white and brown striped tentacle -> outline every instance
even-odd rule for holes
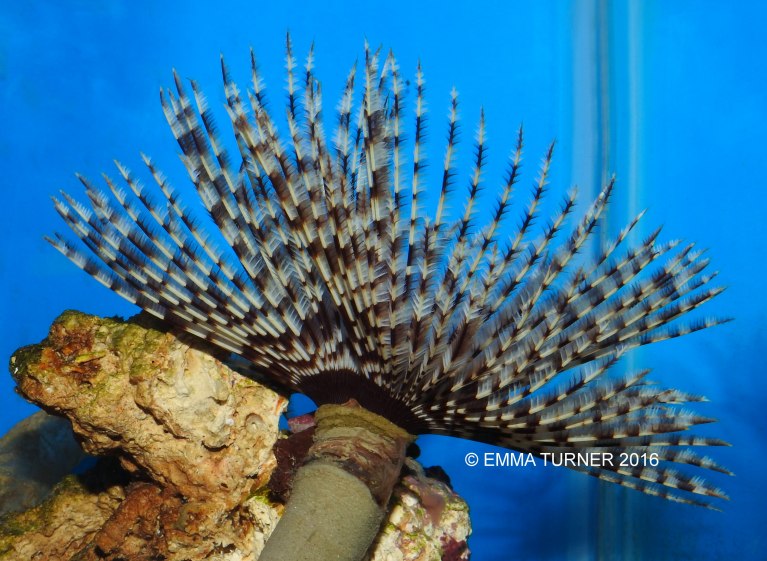
[[[446,329],[454,312],[460,313],[464,308],[463,301],[465,294],[455,290],[469,252],[467,247],[471,242],[469,231],[472,223],[476,198],[479,190],[486,157],[484,114],[481,115],[475,142],[475,160],[468,187],[468,192],[463,216],[459,222],[457,235],[450,252],[443,255],[445,243],[439,239],[444,237],[440,223],[435,222],[431,227],[434,233],[432,247],[424,247],[424,260],[428,263],[447,259],[449,263],[440,285],[436,285],[436,280],[432,274],[428,280],[422,276],[416,297],[423,308],[423,312],[411,331],[415,346],[420,347],[421,351],[412,354],[416,360],[410,362],[410,377],[407,383],[427,389],[434,373],[429,371],[428,366],[435,356],[442,355],[446,347]],[[455,143],[455,137],[448,137],[448,154],[452,151],[451,143]],[[443,180],[450,177],[450,172],[443,173]],[[443,189],[447,191],[448,185],[443,183]],[[450,131],[454,130],[451,122]]]
[[[406,337],[407,344],[403,349],[401,361],[405,378],[404,385],[412,388],[412,378],[415,368],[420,362],[419,358],[424,354],[420,346],[425,332],[425,319],[431,306],[431,294],[428,289],[433,280],[431,276],[436,267],[432,256],[436,243],[436,234],[428,219],[419,219],[419,195],[421,187],[422,173],[426,163],[426,159],[423,150],[427,123],[424,93],[425,82],[421,66],[419,61],[416,74],[415,133],[413,148],[413,167],[411,183],[410,217],[408,235],[408,248],[406,266],[404,291],[410,300],[410,313],[408,333]]]
[[[426,162],[423,152],[423,144],[425,140],[427,116],[424,95],[425,82],[422,69],[419,62],[416,74],[416,91],[413,160],[413,165],[410,189],[411,193],[409,226],[408,231],[408,245],[406,267],[404,278],[404,292],[409,297],[415,284],[417,264],[419,260],[419,250],[421,246],[417,242],[417,236],[419,232],[418,220],[419,206],[418,198],[421,187],[422,172]],[[410,348],[407,352],[409,360]],[[424,234],[426,230],[421,230]]]
[[[449,354],[452,359],[459,359],[452,371],[458,370],[469,358],[468,354],[473,350],[471,341],[483,323],[485,303],[489,293],[489,286],[504,274],[500,267],[497,272],[491,275],[492,280],[485,281],[485,290],[480,294],[470,294],[463,317],[459,317],[452,331]],[[490,246],[494,241],[494,235],[504,215],[512,189],[515,183],[521,159],[522,140],[521,133],[518,137],[517,148],[512,160],[507,180],[502,190],[492,222],[476,235],[481,241],[481,246],[470,254],[471,259],[467,269],[461,272],[461,284],[457,290],[459,295],[463,295],[472,284],[474,277]],[[549,150],[543,164],[533,199],[535,206],[543,194],[549,170],[553,148],[553,144]],[[444,369],[447,374],[450,370],[451,364],[446,364]],[[432,384],[436,382],[438,376],[432,376]],[[504,259],[504,265],[511,262]]]
[[[198,111],[201,115],[203,123],[202,128],[177,76],[178,108],[171,123],[180,134],[176,135],[185,156],[184,161],[205,205],[228,243],[234,250],[246,274],[238,276],[248,279],[270,280],[267,285],[259,287],[294,334],[294,348],[306,360],[316,352],[318,341],[312,336],[313,330],[307,330],[299,323],[308,317],[307,301],[311,302],[310,294],[284,263],[275,263],[270,260],[264,261],[271,275],[256,274],[252,259],[258,253],[233,194],[236,189],[228,169],[228,158],[216,149],[221,144],[216,141],[215,132],[204,101],[193,84]]]
[[[517,340],[524,344],[525,338],[533,344],[532,353],[527,359],[527,363],[538,363],[553,352],[581,336],[582,332],[570,330],[570,335],[559,336],[577,321],[593,311],[624,286],[660,253],[652,250],[654,237],[650,237],[641,249],[629,251],[627,257],[612,268],[610,273],[583,283],[577,294],[572,294],[570,289],[556,291],[552,297],[532,315],[524,332],[517,336]],[[510,355],[507,360],[512,360]]]
[[[554,343],[550,344],[550,349],[554,351],[565,348],[573,348],[578,352],[569,352],[566,360],[562,360],[561,354],[553,357],[556,369],[562,369],[583,362],[579,355],[597,355],[593,358],[600,356],[603,352],[607,352],[621,341],[614,341],[609,345],[602,345],[596,340],[597,346],[589,345],[585,346],[577,341],[583,340],[588,341],[589,336],[584,335],[583,331],[575,331],[575,333],[570,335],[565,339],[560,338]],[[519,363],[515,357],[520,353],[510,355],[509,362],[514,361],[515,366],[522,369],[529,360],[527,358],[524,363]],[[535,333],[535,339],[545,343],[548,329],[541,333]],[[540,365],[542,356],[539,356],[534,363]],[[611,317],[613,314],[606,314],[603,316],[594,316],[594,318],[599,317]],[[528,352],[533,347],[523,347]],[[552,353],[548,352],[547,355]]]
[[[81,254],[69,245],[54,244],[76,263],[109,287],[159,317],[181,326],[187,331],[235,352],[244,352],[243,338],[231,330],[219,329],[229,321],[218,311],[215,303],[195,292],[190,299],[169,277],[158,282],[158,269],[129,238],[147,247],[138,229],[125,236],[113,225],[104,219],[96,220],[91,213],[80,215],[72,214],[71,208],[81,212],[82,206],[67,207],[58,202],[57,209],[91,250],[102,259],[105,264],[113,270],[116,276],[110,275],[94,261]],[[114,211],[108,216],[116,222],[121,220]],[[215,294],[211,287],[210,293]]]
[[[480,440],[539,455],[544,452],[560,457],[564,452],[572,450],[579,452],[614,453],[616,465],[601,469],[595,468],[583,469],[598,477],[617,480],[641,490],[649,482],[695,494],[701,494],[721,498],[727,498],[720,490],[706,483],[702,479],[679,473],[663,464],[659,467],[620,467],[617,452],[657,453],[657,461],[688,464],[725,473],[730,473],[709,459],[686,450],[678,451],[667,446],[691,444],[704,445],[717,445],[723,442],[694,438],[678,438],[674,435],[670,441],[654,443],[647,438],[664,438],[664,432],[681,430],[687,426],[711,420],[684,413],[658,414],[651,409],[641,421],[606,423],[597,425],[591,430],[547,432],[536,431],[535,419],[522,423],[523,429],[500,428],[489,424],[484,429],[475,424],[472,428],[464,431],[463,436]],[[675,495],[677,500],[699,504],[687,495]],[[666,402],[669,392],[658,392],[656,396],[660,402]],[[638,439],[646,440],[625,447],[621,445],[621,440],[630,441]],[[606,437],[611,441],[610,447],[598,446]],[[653,435],[642,437],[625,436],[635,432]],[[687,396],[680,395],[672,398],[673,402],[684,401]],[[465,426],[465,419],[459,419],[455,423]],[[666,494],[669,490],[659,490],[659,494]],[[572,416],[585,417],[580,412]]]
[[[444,257],[447,262],[442,280],[439,285],[431,289],[433,294],[431,308],[428,316],[430,323],[426,329],[424,345],[429,347],[430,353],[423,359],[428,362],[433,359],[434,355],[444,348],[444,344],[440,342],[453,308],[461,302],[454,301],[455,295],[452,289],[456,279],[454,275],[458,268],[458,262],[466,248],[466,242],[464,238],[453,245],[452,251]],[[451,94],[451,102],[448,117],[448,125],[447,140],[443,164],[441,186],[433,228],[436,235],[444,237],[443,225],[448,197],[455,173],[454,164],[454,156],[458,138],[459,127],[458,118],[458,100],[457,93],[454,88]],[[425,365],[423,360],[418,371],[410,365],[411,375],[406,375],[402,385],[424,387],[419,379],[423,374]],[[426,257],[431,257],[431,253],[423,252]]]
[[[252,234],[257,240],[258,250],[265,263],[269,264],[272,278],[279,279],[280,273],[273,263],[289,268],[296,276],[299,283],[305,284],[302,267],[294,263],[291,248],[293,244],[294,236],[286,231],[270,195],[268,180],[264,178],[257,163],[252,159],[245,141],[239,131],[237,123],[243,123],[248,120],[237,89],[231,82],[222,58],[222,68],[229,115],[234,127],[235,136],[242,160],[242,166],[251,184],[247,187],[243,180],[238,189],[238,201],[243,200],[245,205],[251,209],[249,224]],[[253,82],[258,85],[259,81],[253,60]],[[263,103],[263,93],[259,92],[260,103]]]
[[[365,72],[365,90],[362,101],[363,119],[363,145],[362,154],[364,159],[365,181],[368,190],[367,205],[363,220],[370,223],[370,229],[365,231],[371,304],[369,308],[370,326],[376,337],[376,357],[378,364],[386,368],[390,361],[390,348],[388,340],[389,312],[388,292],[391,279],[386,273],[389,269],[387,263],[391,256],[391,210],[393,206],[390,167],[391,133],[387,111],[381,90],[385,78],[378,73],[379,52],[372,53],[366,49]],[[376,383],[384,385],[380,377]]]
[[[396,398],[400,397],[405,381],[403,362],[407,348],[407,333],[409,329],[408,315],[410,303],[405,287],[408,230],[404,224],[403,213],[404,201],[403,186],[404,158],[402,151],[404,136],[402,129],[402,117],[404,101],[402,81],[398,64],[391,51],[387,63],[390,69],[392,87],[389,119],[391,127],[392,143],[391,155],[393,202],[390,213],[391,227],[391,255],[388,262],[389,288],[389,315],[388,335],[390,350],[390,354],[388,370],[391,377],[389,383],[391,395]]]
[[[474,336],[471,347],[466,349],[465,356],[461,359],[460,369],[456,369],[447,376],[443,376],[435,390],[429,393],[427,399],[436,399],[437,395],[452,393],[472,380],[476,383],[479,374],[483,371],[487,358],[487,347],[497,341],[502,329],[516,320],[515,311],[510,307],[498,315],[493,308],[503,301],[502,297],[493,304],[485,305],[481,311],[482,324]],[[505,296],[511,294],[516,286],[526,282],[528,272],[534,263],[538,262],[545,249],[573,208],[574,200],[574,191],[569,195],[559,214],[548,228],[542,241],[538,242],[534,249],[529,249],[527,257],[522,265],[512,269],[519,251],[518,246],[532,222],[543,191],[540,179],[536,186],[532,201],[528,207],[516,236],[503,257],[493,276],[493,281],[499,280],[506,276],[510,276]],[[462,400],[470,399],[471,391],[464,391]],[[490,295],[486,289],[481,301],[485,301]],[[521,136],[517,149],[521,149]],[[464,366],[465,361],[469,362],[468,366]]]

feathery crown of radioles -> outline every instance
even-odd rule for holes
[[[578,468],[597,477],[669,499],[711,506],[693,495],[727,497],[702,479],[673,469],[674,462],[730,473],[687,447],[726,444],[720,440],[684,435],[679,432],[710,420],[678,408],[677,404],[704,399],[645,382],[646,371],[617,376],[607,372],[627,349],[689,333],[722,321],[670,322],[714,297],[722,288],[709,288],[708,260],[690,246],[656,242],[658,230],[637,246],[625,247],[640,214],[591,261],[578,256],[597,224],[612,191],[612,181],[578,220],[572,219],[576,192],[565,195],[560,208],[543,228],[535,227],[547,181],[552,150],[545,157],[529,202],[510,237],[498,235],[518,179],[522,148],[521,129],[489,221],[477,223],[475,208],[486,156],[484,115],[479,121],[465,207],[459,218],[448,219],[448,199],[455,182],[454,153],[458,138],[457,95],[453,91],[436,215],[426,218],[418,212],[424,186],[422,142],[425,132],[424,79],[419,65],[415,79],[414,122],[405,154],[404,85],[395,59],[366,51],[360,107],[354,110],[355,70],[349,74],[330,141],[321,118],[321,89],[312,72],[312,52],[300,74],[287,42],[287,135],[279,132],[266,104],[262,81],[252,57],[252,90],[243,95],[222,63],[227,108],[238,150],[234,157],[224,149],[207,103],[193,81],[191,99],[175,74],[176,93],[161,92],[162,108],[183,153],[183,163],[219,233],[207,234],[190,216],[167,181],[148,158],[143,159],[164,197],[159,203],[123,165],[116,165],[128,190],[106,177],[111,196],[83,180],[91,209],[65,195],[54,203],[64,220],[97,258],[58,235],[49,241],[68,258],[121,296],[181,329],[247,359],[258,371],[322,404],[352,399],[413,432],[452,435],[533,453],[617,451],[658,454],[659,466]],[[216,248],[210,236],[222,237],[228,247]]]

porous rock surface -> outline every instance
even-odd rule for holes
[[[102,459],[86,475],[65,477],[41,504],[21,513],[9,514],[0,520],[0,561],[31,560],[97,561],[202,560],[237,561],[256,558],[283,511],[281,501],[295,465],[279,468],[272,447],[286,438],[277,425],[287,402],[284,397],[227,367],[204,349],[192,348],[174,336],[133,321],[100,318],[67,311],[53,323],[48,338],[38,345],[22,348],[12,356],[10,367],[20,393],[52,414],[67,417],[83,450]],[[393,493],[389,517],[369,555],[369,561],[468,559],[466,539],[470,531],[467,505],[446,485],[416,472],[403,478]],[[279,480],[282,493],[271,492],[268,481]],[[299,441],[308,441],[299,435],[291,436]]]

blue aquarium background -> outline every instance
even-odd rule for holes
[[[468,468],[464,455],[496,450],[491,447],[442,437],[421,438],[422,463],[442,465],[471,508],[474,531],[469,543],[475,560],[767,560],[767,495],[764,471],[767,458],[767,291],[764,286],[767,201],[767,43],[764,39],[767,3],[757,1],[576,1],[432,2],[326,0],[322,2],[156,2],[132,0],[29,1],[0,3],[0,183],[2,210],[0,225],[0,359],[5,361],[17,347],[44,339],[52,319],[70,307],[98,315],[133,315],[137,310],[87,276],[43,241],[43,235],[65,230],[49,199],[61,189],[81,195],[74,171],[97,180],[101,171],[114,175],[114,157],[139,172],[141,151],[151,155],[179,188],[186,183],[177,149],[161,112],[157,91],[172,84],[171,68],[201,84],[225,127],[218,56],[223,52],[237,81],[247,84],[250,46],[255,50],[275,109],[284,99],[284,41],[289,29],[300,61],[314,41],[318,75],[323,81],[326,119],[331,117],[347,71],[363,54],[364,41],[396,52],[404,75],[413,78],[418,60],[424,67],[431,120],[428,145],[433,185],[439,178],[450,89],[460,92],[466,178],[476,120],[483,106],[488,120],[490,160],[483,208],[488,212],[520,122],[526,131],[524,192],[551,140],[556,140],[551,194],[579,184],[583,200],[594,195],[614,171],[619,187],[604,231],[617,230],[642,208],[648,208],[641,234],[663,224],[664,239],[683,238],[707,249],[726,292],[698,312],[698,316],[733,316],[734,322],[633,352],[625,367],[653,369],[653,380],[711,398],[695,409],[720,421],[701,432],[728,439],[734,446],[709,452],[738,475],[711,478],[733,497],[720,513],[669,503],[557,468]],[[10,375],[0,375],[0,432],[36,410],[15,394]]]

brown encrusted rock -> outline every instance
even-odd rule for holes
[[[471,532],[471,527],[467,503],[446,484],[425,476],[417,463],[411,460],[410,465],[416,468],[414,474],[405,476],[394,489],[387,520],[378,536],[367,561],[460,561],[469,559],[468,538]]]
[[[50,412],[67,417],[84,449],[95,456],[112,456],[79,478],[71,476],[60,482],[46,501],[29,511],[0,518],[0,561],[31,560],[98,561],[203,560],[240,561],[257,557],[278,520],[283,508],[267,485],[277,466],[272,450],[279,437],[278,420],[286,404],[285,398],[235,372],[205,352],[186,345],[169,334],[134,323],[67,312],[54,322],[48,338],[40,344],[18,350],[11,359],[11,370],[21,394]],[[371,561],[423,559],[463,559],[469,526],[466,504],[444,485],[418,473],[407,477],[394,489],[389,519],[370,557]],[[293,467],[282,465],[274,477],[288,491]],[[293,464],[299,464],[307,446],[301,445],[289,454]],[[428,557],[413,555],[421,546]]]
[[[45,342],[18,350],[11,359],[11,369],[20,393],[48,411],[67,417],[85,451],[98,456],[116,455],[122,467],[136,482],[123,489],[124,499],[90,529],[76,558],[80,561],[103,559],[205,559],[225,550],[220,559],[235,559],[251,553],[258,539],[253,517],[243,505],[268,481],[276,464],[271,450],[279,435],[278,423],[287,399],[235,372],[209,354],[186,345],[172,335],[129,322],[100,318],[68,311],[55,321]],[[14,542],[4,559],[16,559],[21,546]],[[85,536],[74,522],[68,533]],[[57,502],[46,508],[57,512]],[[49,559],[70,559],[66,556]]]
[[[21,349],[11,358],[11,368],[20,392],[31,401],[50,411],[68,417],[85,450],[92,455],[118,454],[124,467],[130,471],[138,471],[187,498],[209,499],[214,495],[229,507],[239,504],[248,496],[254,485],[259,486],[267,481],[274,463],[271,449],[278,436],[278,420],[287,402],[282,396],[236,373],[208,354],[188,346],[170,334],[111,319],[103,319],[75,312],[66,312],[54,322],[48,338],[41,344]]]
[[[124,483],[113,472],[110,477],[102,477],[103,473],[82,477],[68,476],[59,483],[45,502],[22,513],[7,515],[0,520],[0,559],[11,561],[45,561],[76,560],[82,551],[87,550],[95,537],[125,497]]]

